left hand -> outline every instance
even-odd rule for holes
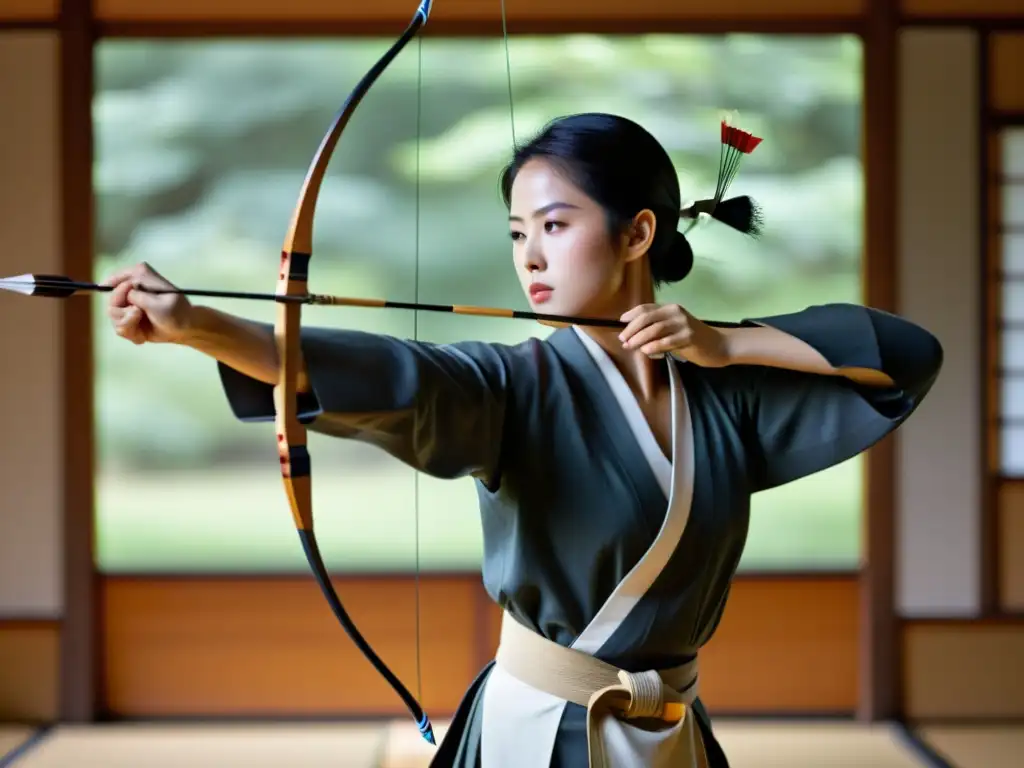
[[[642,304],[621,315],[620,320],[628,325],[619,335],[625,349],[639,351],[651,357],[662,357],[666,354],[677,352],[686,359],[704,367],[722,367],[729,364],[729,350],[725,332],[704,323],[677,304]]]

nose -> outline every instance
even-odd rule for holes
[[[527,272],[533,272],[542,270],[545,266],[544,260],[539,248],[536,245],[528,244],[525,250],[524,266]]]

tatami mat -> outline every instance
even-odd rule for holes
[[[10,725],[0,725],[0,762],[7,755],[26,742],[36,730],[32,726]]]
[[[971,725],[967,726],[943,726],[925,727],[917,729],[918,736],[949,763],[957,768],[1018,768],[1024,764],[1024,725],[1003,726]]]
[[[381,725],[250,724],[243,725],[118,725],[57,727],[47,737],[14,765],[18,768],[213,768],[317,768],[331,766],[342,768],[377,768],[384,730]]]
[[[714,728],[734,768],[898,768],[922,768],[924,764],[917,755],[908,748],[897,730],[888,726],[864,726],[852,723],[775,723],[771,722],[719,721]],[[389,726],[387,745],[380,768],[426,768],[433,749],[424,743],[415,730],[403,722]]]
[[[871,726],[852,723],[786,723],[759,722],[717,722],[715,731],[728,757],[732,768],[871,768],[920,768],[925,764],[905,743],[897,727],[886,725]]]
[[[385,746],[382,752],[379,768],[422,768],[428,765],[435,748],[425,742],[416,729],[407,725],[406,721],[398,721],[387,724],[385,734]],[[435,736],[439,744],[447,730],[448,722],[440,724],[435,723]]]
[[[227,725],[109,725],[57,728],[16,763],[17,768],[178,768],[328,768],[426,768],[433,751],[405,720],[393,723],[316,725],[276,724]],[[896,730],[885,726],[870,727],[849,723],[734,722],[720,721],[715,727],[734,768],[921,768],[925,765],[901,740]],[[992,762],[974,764],[997,768]],[[442,724],[437,735],[445,733]]]

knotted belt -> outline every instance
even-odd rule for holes
[[[503,618],[500,643],[495,662],[509,674],[534,688],[587,708],[589,768],[620,768],[612,759],[625,751],[635,758],[637,751],[623,743],[607,726],[606,718],[612,717],[625,724],[627,731],[636,730],[624,740],[644,742],[637,749],[658,754],[650,765],[670,764],[681,768],[707,768],[707,759],[700,731],[690,708],[697,695],[697,659],[674,668],[630,673],[580,651],[560,645],[530,630],[506,613]],[[659,737],[667,729],[677,730],[666,749],[670,754],[659,753]]]

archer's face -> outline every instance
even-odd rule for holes
[[[616,296],[622,284],[624,272],[624,256],[609,237],[605,214],[600,206],[569,182],[544,160],[535,158],[527,162],[517,175],[511,191],[509,227],[513,243],[513,261],[521,284],[534,312],[550,314],[596,316],[610,315],[617,317],[624,309],[617,309]],[[536,288],[542,285],[550,289],[537,292]]]

